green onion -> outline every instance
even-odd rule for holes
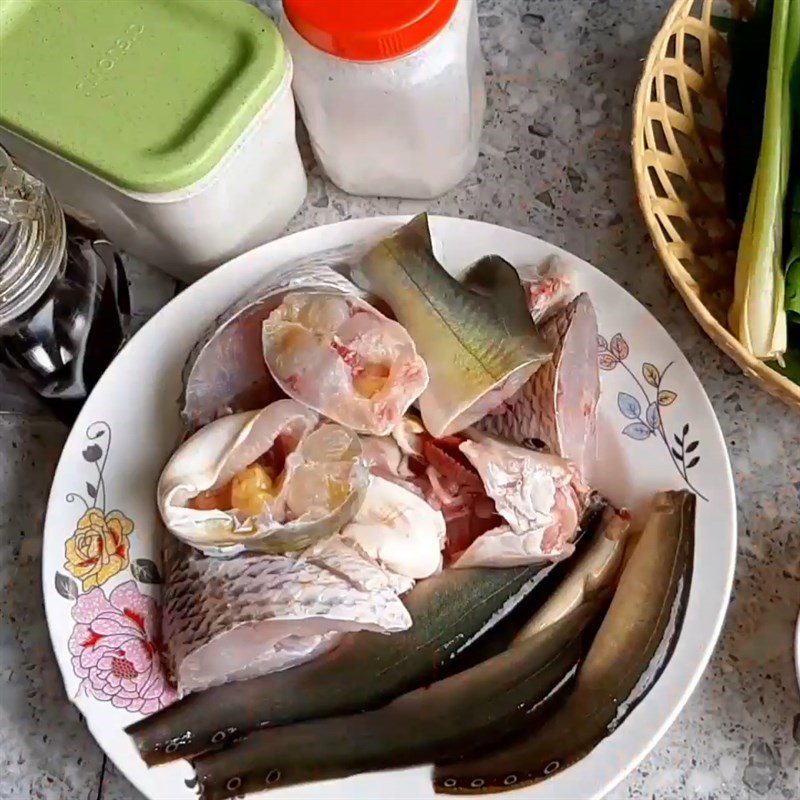
[[[789,250],[786,265],[786,306],[789,322],[800,326],[800,147],[795,156],[796,165],[793,191],[791,195],[791,203],[788,209],[789,242],[788,246]],[[800,118],[800,108],[798,108],[798,118]],[[800,133],[800,123],[796,126]]]
[[[792,133],[791,128],[790,76],[800,48],[800,2],[796,0],[774,0],[762,139],[756,172],[746,211],[737,259],[733,303],[729,315],[730,328],[747,350],[760,359],[781,359],[787,347],[787,317],[784,305],[785,280],[783,254],[783,218],[789,172]]]
[[[787,45],[787,51],[790,55],[794,46],[795,56],[794,66],[788,64],[790,85],[789,90],[793,130],[792,137],[794,146],[792,154],[785,224],[788,234],[786,244],[787,255],[786,262],[786,305],[789,324],[795,327],[795,338],[800,338],[800,263],[800,0],[794,3],[793,11],[794,17],[790,19],[789,39]],[[800,354],[796,360],[800,366]],[[791,37],[795,37],[794,44]]]

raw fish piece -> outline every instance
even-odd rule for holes
[[[552,568],[542,564],[516,568],[445,570],[416,585],[403,599],[414,623],[410,629],[387,636],[365,631],[344,635],[335,649],[314,660],[294,668],[250,680],[217,687],[187,696],[160,712],[127,728],[144,760],[151,765],[192,756],[212,748],[232,729],[240,734],[267,725],[278,725],[318,717],[354,713],[382,705],[405,692],[427,684],[453,667],[455,656],[480,632],[501,620],[518,602],[531,593]]]
[[[157,493],[160,514],[171,534],[210,555],[231,556],[246,550],[274,553],[301,550],[339,530],[357,511],[369,481],[368,471],[360,456],[360,442],[353,432],[332,423],[316,428],[319,418],[316,413],[292,400],[280,400],[259,411],[244,412],[215,420],[184,442],[169,461],[160,478]]]
[[[359,257],[359,248],[347,246],[295,260],[269,272],[268,276],[250,290],[214,322],[190,353],[183,371],[184,388],[181,414],[186,427],[190,433],[218,418],[233,413],[260,409],[283,395],[270,375],[264,360],[262,346],[262,324],[288,292],[308,290],[348,293],[354,290],[353,285],[336,271]]]
[[[470,757],[460,763],[437,766],[434,779],[436,792],[453,793],[497,792],[533,784],[579,761],[620,724],[654,684],[669,661],[685,616],[693,570],[696,496],[686,491],[670,491],[657,494],[654,510],[624,566],[614,598],[566,700],[553,711],[552,715],[527,727],[528,733],[505,748]]]
[[[421,456],[426,466],[424,477],[428,486],[425,497],[432,506],[441,508],[445,518],[447,537],[446,555],[448,564],[453,564],[470,545],[481,535],[502,525],[504,520],[498,513],[494,501],[488,496],[480,475],[460,449],[466,438],[458,433],[442,439],[434,439],[425,433],[421,438],[422,451]]]
[[[551,353],[537,333],[530,317],[499,309],[493,300],[474,293],[450,275],[434,257],[427,215],[421,214],[377,245],[354,267],[353,276],[357,283],[386,302],[398,320],[410,334],[428,367],[430,384],[418,401],[425,426],[434,438],[467,428],[517,391],[539,367],[550,358]]]
[[[268,369],[281,388],[290,396],[330,418],[359,432],[380,435],[387,435],[428,384],[427,369],[410,336],[400,324],[387,318],[356,294],[357,290],[354,285],[350,293],[309,291],[288,294],[263,323],[263,352]]]
[[[445,522],[441,512],[433,509],[427,502],[402,486],[377,476],[373,476],[361,507],[350,522],[342,528],[341,537],[387,570],[415,579],[427,578],[441,569],[442,563],[441,552],[445,537]]]
[[[528,295],[528,306],[531,317],[537,324],[560,309],[565,304],[570,288],[570,282],[563,274],[556,257],[551,257],[539,268],[536,274],[530,275],[526,270],[526,277],[522,281]]]
[[[499,255],[489,255],[480,259],[468,268],[462,279],[465,286],[475,293],[491,298],[500,309],[512,312],[525,317],[530,316],[536,324],[562,308],[566,301],[571,282],[559,271],[557,257],[548,258],[539,268],[525,268],[518,270]]]
[[[460,568],[478,566],[504,567],[546,560],[558,560],[570,556],[575,548],[572,544],[585,503],[582,493],[575,489],[576,470],[572,464],[556,456],[537,452],[495,439],[471,428],[460,448],[480,475],[487,495],[494,501],[496,511],[507,523],[478,536],[454,564]]]
[[[462,284],[471,291],[488,299],[494,304],[497,314],[508,321],[512,327],[524,330],[529,327],[529,319],[533,316],[529,306],[529,295],[516,268],[500,256],[494,254],[483,257],[469,267],[462,277]]]
[[[411,619],[398,595],[409,589],[413,581],[391,574],[360,554],[337,536],[320,544],[302,558],[274,555],[244,555],[229,559],[209,558],[179,543],[168,549],[162,627],[171,669],[181,695],[231,681],[243,680],[297,665],[334,647],[344,632],[359,630],[394,632],[410,627]]]
[[[401,696],[382,708],[356,715],[314,720],[277,729],[254,731],[225,751],[202,756],[194,762],[201,794],[207,800],[222,800],[238,793],[285,786],[315,780],[335,778],[369,770],[401,767],[443,759],[456,759],[493,745],[519,728],[526,728],[567,691],[588,640],[589,628],[607,606],[621,565],[628,522],[610,514],[577,560],[570,567],[566,577],[505,651],[468,669]]]
[[[412,468],[411,460],[407,454],[402,451],[397,443],[392,437],[362,436],[363,457],[369,469],[371,475],[394,483],[418,497],[427,500],[426,491],[427,487],[425,483],[419,480],[417,473]],[[435,504],[429,503],[435,511],[439,509]]]
[[[515,637],[515,642],[537,635],[551,625],[556,624],[566,615],[597,594],[601,588],[615,585],[622,566],[631,526],[629,513],[607,508],[603,514],[600,524],[587,545],[574,559],[570,559],[567,574],[537,612]]]
[[[406,478],[429,504],[443,513],[446,529],[445,562],[450,565],[480,535],[503,524],[503,520],[497,513],[494,502],[487,495],[479,474],[459,449],[466,437],[460,433],[436,439],[426,432],[420,421],[407,414],[402,423],[393,430],[392,436],[403,457],[402,465],[414,476]]]
[[[572,553],[572,542],[577,532],[577,521],[589,507],[593,494],[574,466],[565,460],[495,439],[475,429],[436,439],[430,436],[418,421],[409,415],[392,433],[416,477],[412,479],[430,505],[443,511],[447,531],[446,562],[459,566],[483,566],[502,567],[534,561],[564,558]]]
[[[407,459],[394,439],[389,436],[361,436],[362,455],[372,474],[380,474],[385,476],[386,473],[399,477],[410,477],[407,465]]]
[[[542,707],[565,684],[569,682],[582,653],[586,628],[600,608],[597,603],[589,610],[585,608],[541,634],[466,671],[401,696],[384,707],[355,715],[314,720],[283,727],[254,731],[228,749],[200,756],[193,763],[202,800],[224,800],[244,793],[289,786],[310,781],[344,777],[366,771],[410,766],[441,758],[453,758],[507,734]]]
[[[553,359],[541,367],[521,389],[478,423],[477,427],[489,433],[509,439],[519,444],[537,443],[554,453],[574,462],[583,474],[596,449],[596,416],[600,390],[598,361],[596,355],[597,319],[589,296],[582,292],[567,305],[546,318],[540,327],[540,332],[554,351]]]

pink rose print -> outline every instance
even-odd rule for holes
[[[72,615],[76,622],[68,644],[75,674],[82,679],[80,688],[98,700],[111,702],[113,706],[150,715],[177,700],[176,691],[168,681],[162,661],[162,648],[159,632],[160,613],[156,601],[140,592],[135,581],[131,580],[116,587],[107,598],[99,587],[78,596],[72,608]]]

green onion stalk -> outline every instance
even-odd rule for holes
[[[774,0],[762,138],[756,171],[746,211],[737,258],[733,303],[729,313],[729,323],[732,331],[747,350],[759,359],[781,361],[787,348],[787,313],[785,308],[784,235],[784,214],[789,176],[792,140],[791,79],[800,46],[800,0]]]
[[[800,0],[795,0],[790,21],[790,37],[786,51],[791,53],[793,45],[795,57],[794,65],[788,65],[790,85],[789,90],[793,129],[792,138],[794,145],[792,154],[787,214],[788,233],[786,269],[786,306],[789,322],[793,329],[797,347],[800,343]],[[800,362],[800,352],[796,358]]]

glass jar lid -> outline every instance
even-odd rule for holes
[[[66,244],[66,226],[63,212],[49,190],[39,181],[15,166],[5,151],[0,148],[0,328],[12,322],[31,308],[44,293],[57,274],[63,262]]]

